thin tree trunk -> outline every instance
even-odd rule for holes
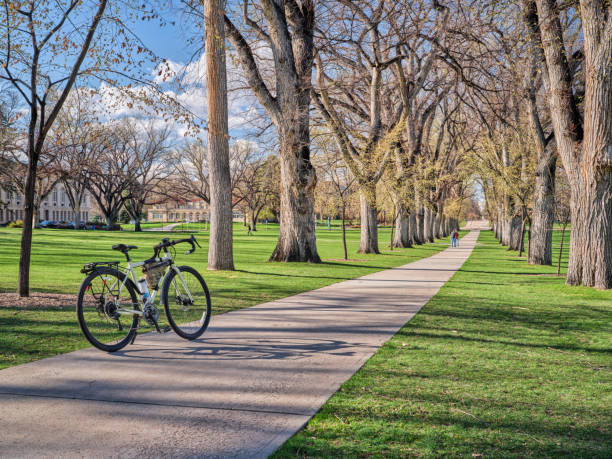
[[[390,251],[394,250],[393,249],[394,239],[394,233],[396,218],[397,220],[395,209],[392,215],[392,217],[390,237]]]
[[[205,36],[208,115],[208,154],[210,197],[210,228],[208,262],[208,270],[233,270],[233,241],[232,198],[230,178],[228,134],[228,117],[226,63],[224,23],[224,8],[221,0],[205,0]]]
[[[347,260],[348,258],[346,239],[345,220],[345,211],[346,205],[344,201],[342,203],[342,236],[344,255],[344,260]]]
[[[557,267],[557,276],[560,276],[561,266],[562,254],[564,246],[564,236],[567,225],[567,221],[564,221],[563,224],[561,236],[561,240],[558,258]]]
[[[521,226],[520,237],[519,248],[519,252],[518,256],[521,257],[524,249],[524,240],[525,232],[526,216],[524,215],[522,219]]]
[[[34,205],[36,177],[36,171],[38,160],[38,154],[30,150],[30,161],[28,165],[25,187],[24,200],[24,218],[20,250],[19,273],[19,281],[18,279],[19,295],[22,297],[29,297],[29,275],[31,254],[31,250],[33,227]]]

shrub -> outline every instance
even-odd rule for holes
[[[12,228],[23,228],[23,220],[16,220],[18,221],[8,223],[7,227]]]

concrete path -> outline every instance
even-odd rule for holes
[[[490,226],[489,221],[485,220],[476,220],[472,221],[467,221],[465,226],[460,229],[464,230],[486,230],[490,229]]]
[[[467,259],[476,243],[478,230],[463,237],[460,248],[451,248],[424,260],[268,303],[214,317],[203,338],[193,342],[184,341],[172,333],[143,335],[121,353],[107,354],[94,349],[83,350],[0,371],[0,457],[267,457],[303,425],[320,407],[366,360],[425,304]]]
[[[143,230],[145,231],[158,232],[170,232],[174,229],[173,228],[182,224],[181,222],[177,223],[174,223],[161,227],[147,228]]]

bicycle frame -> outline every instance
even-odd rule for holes
[[[164,281],[169,272],[160,278],[156,289],[150,290],[150,296],[145,303],[143,294],[140,290],[138,281],[135,274],[134,269],[142,266],[146,263],[144,261],[134,262],[128,261],[127,271],[129,275],[126,275],[118,290],[118,296],[120,296],[122,290],[130,277],[139,294],[139,304],[144,305],[149,302],[154,304],[157,293],[161,288]],[[155,261],[160,262],[169,262],[169,266],[176,274],[189,297],[190,302],[194,302],[193,297],[187,286],[185,281],[180,271],[173,262],[172,258],[167,253],[164,257],[156,258]],[[131,310],[123,308],[118,308],[117,311],[120,315],[138,315],[142,317],[144,316],[144,311],[134,310],[136,309]]]

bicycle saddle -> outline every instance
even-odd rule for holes
[[[113,245],[112,248],[113,250],[117,250],[121,252],[125,253],[133,249],[137,249],[138,247],[133,245],[117,244],[118,245]]]

